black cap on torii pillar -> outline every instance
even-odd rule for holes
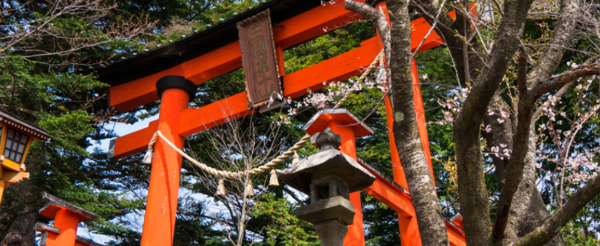
[[[158,97],[162,99],[162,93],[167,89],[173,88],[177,88],[186,91],[189,95],[189,101],[193,100],[195,96],[197,86],[192,82],[188,80],[182,76],[177,76],[171,75],[169,76],[165,76],[159,79],[156,84],[157,89]]]
[[[180,180],[182,157],[175,150],[159,138],[156,142],[152,163],[149,188],[141,242],[143,246],[169,246],[173,244]],[[157,131],[179,149],[183,148],[183,138],[179,133],[180,120],[182,111],[188,108],[188,104],[194,97],[196,90],[196,85],[181,76],[166,76],[159,79],[156,84],[158,95],[161,100]]]

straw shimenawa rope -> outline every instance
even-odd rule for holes
[[[152,150],[158,135],[166,144],[170,146],[178,153],[198,167],[213,176],[230,179],[236,179],[247,175],[254,176],[265,172],[269,170],[283,162],[295,153],[299,149],[303,147],[310,139],[311,135],[307,134],[304,136],[295,144],[285,152],[276,158],[264,165],[247,171],[238,172],[224,171],[213,168],[201,163],[185,153],[181,150],[165,137],[157,130],[149,144],[149,149],[144,160],[146,160],[150,154],[151,160]],[[383,58],[384,53],[382,50],[361,76],[356,83],[362,83],[368,74],[375,68],[378,63],[383,64],[384,62]],[[349,97],[354,91],[350,89],[344,96],[333,108],[335,109],[340,107]]]

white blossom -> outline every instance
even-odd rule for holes
[[[487,133],[489,133],[493,130],[492,129],[490,125],[484,126],[482,123],[482,128],[484,129],[481,129]]]
[[[509,149],[504,149],[503,152],[504,156],[508,158],[510,158],[510,154],[511,156],[510,151]]]
[[[297,114],[298,112],[296,108],[290,108],[288,111],[288,115],[291,115],[292,116]]]

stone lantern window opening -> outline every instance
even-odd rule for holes
[[[347,183],[336,175],[332,175],[319,179],[311,181],[310,191],[311,205],[319,201],[323,200],[337,196],[341,196],[346,199],[349,199],[349,187]]]

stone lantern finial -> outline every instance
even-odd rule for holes
[[[340,135],[333,132],[330,128],[326,128],[323,132],[319,133],[316,139],[316,143],[317,145],[320,149],[320,151],[324,151],[326,150],[333,149],[337,150],[341,145],[341,137]]]

